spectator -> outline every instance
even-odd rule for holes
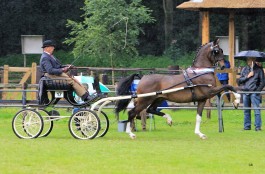
[[[242,91],[257,92],[261,91],[263,88],[265,84],[264,75],[263,69],[258,66],[255,62],[256,58],[250,57],[248,58],[247,59],[247,66],[244,67],[242,71],[238,83],[243,86],[241,86]],[[258,93],[244,93],[243,96],[243,103],[244,107],[254,107],[255,119],[255,130],[260,132],[262,123],[260,109],[256,109],[260,107],[261,99],[260,94]],[[244,112],[244,130],[251,130],[251,110],[249,109],[245,109]]]
[[[222,85],[227,85],[229,82],[229,78],[228,73],[216,73],[216,75],[218,79]],[[220,67],[221,70],[224,70],[226,68],[230,68],[230,63],[227,59],[226,61],[223,57],[223,59],[218,61],[218,63]],[[230,101],[230,95],[228,92],[226,95],[229,101]],[[220,94],[216,95],[218,96],[220,100],[220,97],[221,95]],[[226,92],[229,90],[224,91]]]
[[[145,111],[147,110],[145,109],[139,113],[136,117],[136,119],[141,119],[141,124],[143,132],[144,131],[146,131],[146,121],[149,114]],[[164,100],[159,107],[168,107],[168,104],[166,100]],[[133,120],[132,126],[132,130],[135,131],[136,131],[136,129],[134,121]],[[158,107],[157,111],[159,112],[163,109],[159,109]]]

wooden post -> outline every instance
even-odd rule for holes
[[[209,28],[209,11],[203,11],[202,14],[202,44],[208,43],[209,41],[210,36],[208,35],[210,35]],[[210,119],[211,117],[211,110],[207,109],[206,112],[207,110],[207,118]],[[212,107],[211,102],[209,98],[206,102],[206,106],[209,107],[211,107],[211,105]]]
[[[31,84],[36,84],[37,82],[36,83],[37,77],[37,65],[34,61],[32,64],[31,71]],[[31,92],[31,99],[37,99],[37,93],[33,92]],[[34,90],[34,88],[30,88],[33,90]]]
[[[8,80],[9,70],[9,66],[8,65],[4,65],[4,70],[3,74],[4,72],[3,77],[3,84],[8,84]],[[6,92],[3,92],[2,95],[2,99],[5,100],[7,99],[7,95]],[[4,90],[8,88],[3,88]]]
[[[202,44],[208,43],[209,41],[210,36],[208,35],[210,35],[209,28],[209,20],[210,22],[209,15],[209,11],[203,11],[202,14]]]
[[[36,80],[37,68],[37,64],[36,63],[32,63],[31,74],[31,84],[36,84]]]
[[[229,16],[229,59],[232,70],[234,67],[234,61],[235,45],[235,29],[234,18],[235,14],[234,11],[230,11]],[[233,84],[235,80],[232,74],[229,74],[229,78],[230,80],[229,84]]]

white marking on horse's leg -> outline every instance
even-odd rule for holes
[[[233,92],[233,93],[235,97],[235,99],[233,103],[234,107],[237,109],[239,105],[241,96],[240,94]]]
[[[126,133],[128,133],[131,139],[135,139],[136,137],[136,135],[132,133],[130,123],[131,122],[127,122],[126,127]]]
[[[196,134],[202,139],[206,139],[207,138],[206,135],[200,132],[201,117],[201,116],[197,114],[196,117],[195,133]]]
[[[166,118],[167,122],[168,125],[171,126],[172,126],[172,119],[170,115],[168,114],[166,114],[162,117],[165,118]]]

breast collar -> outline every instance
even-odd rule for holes
[[[202,73],[214,73],[214,68],[193,68],[191,67],[186,69],[187,73],[201,74]]]

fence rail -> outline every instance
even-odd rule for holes
[[[37,90],[15,90],[9,89],[1,90],[0,88],[0,92],[14,92],[12,91],[21,92],[22,94],[22,99],[20,100],[0,100],[0,108],[3,107],[15,107],[24,108],[28,106],[28,104],[37,104],[37,100],[27,100],[27,95],[25,94],[29,92],[33,92],[37,93]],[[212,107],[205,107],[205,109],[210,110],[216,110],[218,111],[218,115],[219,133],[224,132],[223,114],[222,111],[225,110],[234,110],[234,109],[233,105],[227,106],[228,105],[222,106],[221,102],[226,95],[226,94],[230,93],[231,95],[231,92],[225,92],[219,97],[221,98],[216,97],[216,106]],[[197,109],[197,107],[196,106],[186,105],[180,104],[179,106],[159,107],[157,108],[162,109]],[[59,101],[58,105],[53,106],[56,108],[73,108],[73,106],[68,104],[67,101]],[[259,108],[247,107],[243,107],[241,103],[237,110],[254,109],[256,109],[265,110],[265,105],[261,105]],[[237,93],[243,94],[246,93],[258,93],[262,95],[265,95],[265,91],[257,92],[245,92],[241,91]],[[103,108],[107,109],[114,109],[115,107],[114,103],[112,103]]]

